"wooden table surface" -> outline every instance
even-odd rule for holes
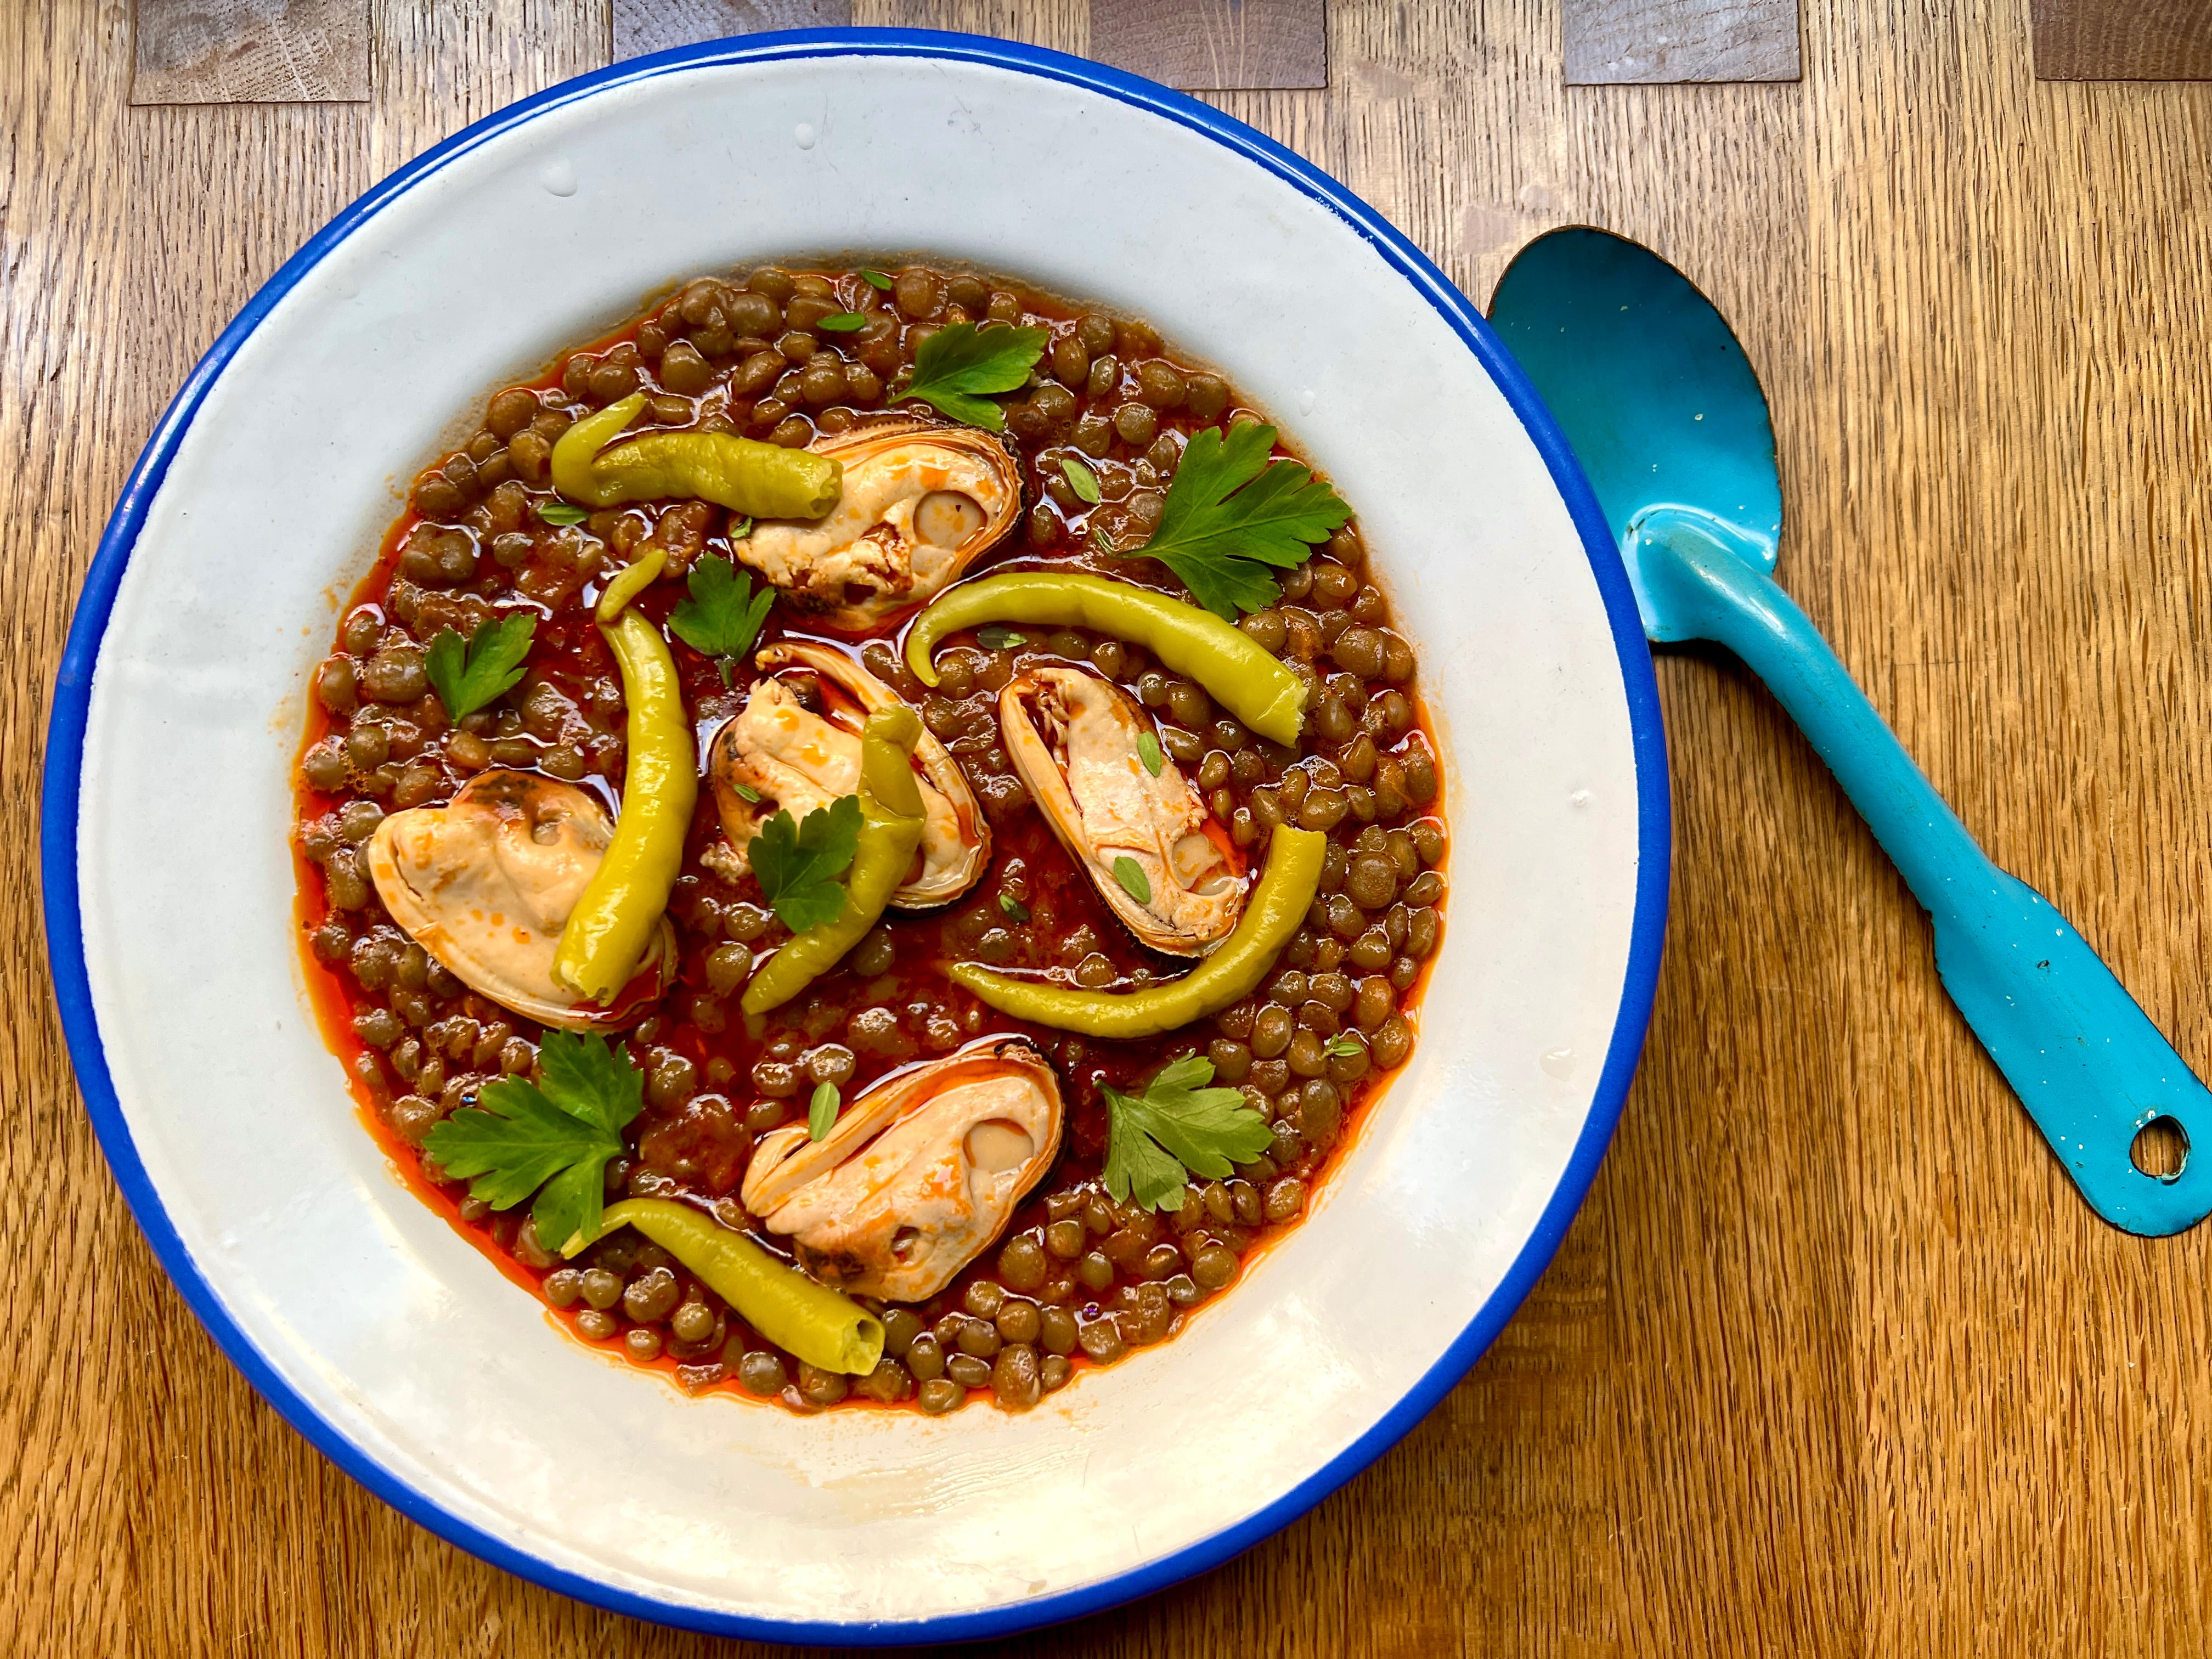
[[[1555,1263],[1494,1347],[1407,1442],[1307,1517],[1204,1579],[1003,1651],[1087,1655],[2196,1654],[2212,1591],[2212,1230],[2152,1243],[2111,1231],[2086,1210],[1938,988],[1923,920],[1808,747],[1742,670],[1714,654],[1669,652],[1658,666],[1674,775],[1675,876],[1668,950],[1645,1057],[1607,1162]],[[1483,300],[1516,248],[1554,223],[1597,222],[1651,243],[1709,289],[1735,325],[1772,398],[1789,514],[1780,574],[1990,853],[2061,904],[2199,1071],[2212,1070],[2204,873],[2212,843],[2206,485],[2212,481],[2212,85],[2038,82],[2026,0],[1803,0],[1801,82],[1759,85],[1564,87],[1557,0],[1333,1],[1327,90],[1207,94],[1349,183]],[[250,1391],[167,1284],[121,1201],[87,1124],[52,1010],[36,894],[39,778],[52,681],[76,593],[112,500],[163,404],[235,308],[315,228],[362,189],[448,131],[606,57],[605,4],[536,0],[374,0],[367,103],[130,107],[131,10],[118,0],[0,6],[5,331],[0,348],[0,763],[10,875],[0,886],[0,1220],[17,1255],[0,1393],[0,1646],[17,1654],[682,1656],[757,1651],[615,1618],[532,1587],[446,1546],[340,1475]],[[896,0],[896,18],[1085,48],[1083,0]],[[855,21],[894,21],[894,0],[858,0]]]

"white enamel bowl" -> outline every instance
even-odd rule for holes
[[[1602,1155],[1645,1027],[1662,933],[1668,851],[1664,760],[1648,654],[1595,503],[1531,392],[1463,297],[1370,209],[1266,138],[1191,100],[1079,60],[960,36],[848,32],[722,43],[623,65],[550,91],[465,131],[371,191],[289,262],[217,343],[161,425],[113,517],[81,602],[56,697],[44,812],[51,954],[77,1073],[117,1178],[179,1288],[258,1388],[327,1455],[403,1511],[490,1561],[592,1601],[678,1625],[795,1641],[906,1642],[999,1633],[1107,1606],[1215,1564],[1316,1504],[1409,1429],[1490,1341],[1548,1259]],[[981,1405],[939,1420],[902,1412],[805,1419],[727,1396],[694,1400],[579,1345],[403,1186],[361,1124],[308,1011],[293,931],[288,777],[311,671],[413,471],[482,396],[688,274],[781,257],[843,252],[968,263],[1152,322],[1274,413],[1356,507],[1419,655],[1447,761],[1454,895],[1414,1058],[1296,1231],[1182,1334],[1013,1417]]]

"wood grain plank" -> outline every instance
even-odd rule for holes
[[[856,26],[944,30],[987,35],[1085,56],[1089,48],[1090,0],[854,0],[854,21]]]
[[[550,85],[606,65],[610,33],[608,0],[374,0],[373,45],[376,96],[367,127],[369,176],[379,179],[459,130]]]
[[[2205,752],[2204,511],[2181,481],[2205,465],[2208,438],[2196,408],[2212,388],[2212,352],[2190,294],[2212,276],[2212,227],[2172,210],[2201,189],[2212,88],[2035,88],[2015,8],[1992,3],[1905,17],[1891,27],[1831,26],[1813,98],[1814,264],[1836,301],[1814,315],[1826,427],[1806,491],[1820,531],[1803,595],[1915,755],[1991,853],[2072,917],[2201,1073],[2212,1053],[2203,986]],[[1923,925],[1910,908],[1868,916],[1867,948],[1891,967],[1861,1030],[1868,1534],[1911,1542],[1865,1554],[1875,1651],[2191,1653],[2203,1642],[2180,1604],[2205,1605],[2207,1498],[2190,1471],[2203,1458],[2208,1395],[2178,1358],[2212,1343],[2200,1282],[2212,1260],[2212,1232],[2150,1243],[2103,1228],[2070,1194],[2033,1129],[1935,988]]]
[[[714,39],[780,30],[850,26],[853,21],[853,0],[611,0],[611,58],[617,62],[655,52]]]
[[[362,101],[369,98],[367,0],[136,0],[135,73],[130,100],[137,105]]]
[[[2201,0],[2031,0],[2035,73],[2039,79],[2055,81],[2142,80],[2212,80],[2212,7]]]
[[[1638,84],[1796,81],[1800,76],[1799,0],[1561,0],[1565,77],[1569,85]]]
[[[38,774],[54,674],[76,593],[110,506],[160,409],[231,310],[297,245],[300,232],[364,185],[360,106],[129,108],[133,55],[125,7],[0,7],[0,131],[7,135],[0,294],[8,349],[0,352],[0,436],[22,460],[0,488],[0,611],[14,648],[0,682],[0,815],[9,867],[0,893],[0,1083],[14,1107],[0,1140],[0,1214],[24,1271],[64,1291],[27,1301],[17,1325],[21,1356],[0,1379],[0,1549],[9,1594],[0,1599],[0,1652],[129,1652],[201,1646],[212,1615],[229,1640],[266,1551],[241,1557],[237,1604],[205,1593],[214,1560],[191,1499],[194,1479],[221,1480],[237,1466],[191,1459],[189,1443],[246,1419],[279,1438],[313,1484],[319,1461],[250,1395],[163,1279],[106,1171],[74,1089],[46,985],[35,898]],[[226,1486],[216,1539],[283,1515],[297,1480]],[[195,1607],[199,1616],[148,1631],[143,1608]],[[158,1593],[179,1577],[191,1582],[182,1598]]]
[[[1090,56],[1178,89],[1232,90],[1324,88],[1328,84],[1326,0],[1090,0]]]

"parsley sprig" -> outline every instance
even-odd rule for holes
[[[755,594],[749,573],[738,571],[731,560],[709,555],[695,562],[687,579],[688,598],[673,608],[669,626],[684,641],[705,655],[716,659],[726,687],[731,684],[733,663],[752,647],[775,597],[775,588],[764,583]]]
[[[453,723],[491,702],[520,681],[534,634],[537,617],[524,611],[480,623],[465,645],[459,634],[450,627],[441,629],[429,647],[425,661],[426,673]]]
[[[1212,1060],[1194,1054],[1170,1063],[1156,1074],[1141,1096],[1133,1097],[1102,1085],[1109,1115],[1109,1146],[1103,1179],[1113,1197],[1151,1211],[1181,1209],[1188,1176],[1219,1179],[1231,1175],[1235,1164],[1255,1161],[1273,1142],[1267,1122],[1237,1089],[1207,1087],[1215,1072]]]
[[[839,799],[797,823],[787,810],[780,810],[765,820],[749,848],[749,859],[764,896],[778,917],[796,933],[835,921],[842,911],[846,893],[837,879],[853,862],[862,816],[857,794]]]
[[[1007,327],[982,331],[971,322],[947,325],[929,337],[917,351],[910,380],[893,390],[893,399],[919,398],[950,418],[998,433],[1005,428],[1003,410],[986,395],[1020,390],[1048,344],[1048,332],[1041,327]]]
[[[625,1151],[619,1133],[641,1109],[642,1076],[622,1044],[610,1048],[605,1037],[547,1031],[539,1051],[542,1082],[506,1077],[483,1086],[476,1107],[458,1109],[434,1127],[423,1143],[423,1153],[453,1176],[471,1178],[471,1196],[505,1211],[536,1194],[532,1212],[540,1244],[558,1250],[573,1237],[594,1237],[599,1227],[606,1163]]]
[[[1280,586],[1267,568],[1296,566],[1351,516],[1348,505],[1300,462],[1269,459],[1277,433],[1272,426],[1248,423],[1232,428],[1224,440],[1218,428],[1203,429],[1191,440],[1171,481],[1156,532],[1133,556],[1157,559],[1168,566],[1206,609],[1233,623],[1240,613],[1263,610],[1280,598]]]

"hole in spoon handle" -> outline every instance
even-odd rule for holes
[[[2130,1161],[2137,1170],[2148,1177],[2169,1184],[2179,1179],[2185,1170],[2191,1149],[2187,1132],[2178,1119],[2164,1114],[2153,1118],[2136,1132],[2130,1149]]]

